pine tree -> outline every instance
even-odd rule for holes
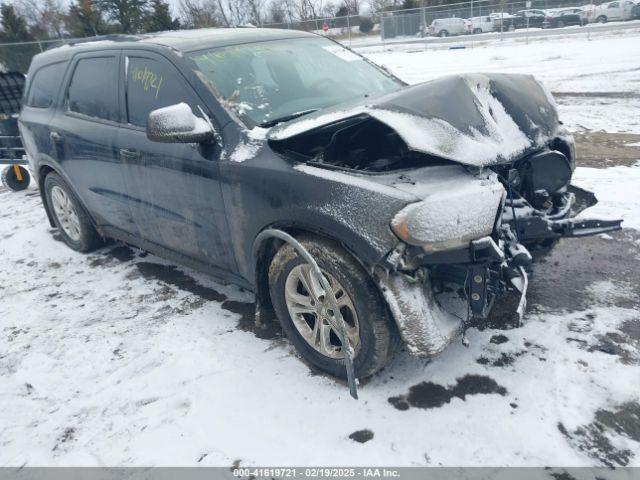
[[[0,12],[1,18],[0,25],[2,29],[0,33],[0,43],[13,43],[33,41],[33,37],[29,33],[26,20],[17,14],[13,6],[2,4],[0,7]],[[38,44],[26,44],[22,45],[0,46],[0,63],[3,68],[8,71],[17,71],[23,73],[27,71],[32,57],[40,50]]]
[[[145,18],[147,14],[149,0],[95,0],[97,6],[107,15],[109,19],[118,23],[120,32],[125,33],[137,33],[142,30]]]
[[[70,6],[67,21],[67,29],[70,35],[75,38],[82,37],[86,37],[100,35],[108,33],[108,28],[101,16],[100,12],[93,5],[90,0],[77,0],[76,4]]]
[[[161,0],[151,0],[151,10],[145,19],[144,30],[147,32],[155,32],[169,30],[176,30],[180,28],[180,23],[178,19],[172,19],[169,10],[169,5]]]

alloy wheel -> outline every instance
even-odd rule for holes
[[[51,190],[51,196],[52,206],[56,217],[63,231],[74,241],[79,241],[81,236],[79,218],[73,203],[66,192],[61,187],[54,185]]]
[[[338,332],[335,314],[331,309],[326,299],[315,294],[318,290],[309,265],[301,264],[293,268],[288,275],[285,284],[285,300],[289,314],[296,329],[303,339],[315,350],[332,359],[344,359],[344,353]],[[323,271],[323,274],[333,289],[339,308],[345,322],[346,333],[357,355],[360,347],[359,325],[355,307],[352,300],[342,285],[331,275]]]

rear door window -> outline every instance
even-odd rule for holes
[[[59,91],[63,75],[66,69],[67,62],[62,62],[45,66],[37,70],[32,80],[25,104],[30,107],[47,108],[52,105]]]
[[[84,58],[80,59],[76,65],[68,90],[67,99],[67,107],[69,111],[96,118],[114,121],[118,120],[117,86],[116,75],[119,59],[115,56],[104,56],[106,57]]]
[[[126,102],[128,123],[142,127],[146,127],[149,113],[153,110],[183,102],[192,104],[192,96],[184,84],[177,70],[169,63],[150,58],[134,56],[128,56],[126,60]]]

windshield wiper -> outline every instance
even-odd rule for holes
[[[266,121],[260,124],[259,123],[259,127],[267,128],[272,127],[278,124],[312,113],[319,109],[310,109],[292,113],[288,115],[284,116],[271,120]]]

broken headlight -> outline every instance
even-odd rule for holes
[[[447,186],[441,190],[433,193],[420,202],[412,203],[401,210],[392,220],[391,227],[395,234],[408,244],[421,247],[428,253],[461,248],[468,246],[470,241],[492,233],[505,190],[494,175],[487,179],[472,177],[467,181]]]

